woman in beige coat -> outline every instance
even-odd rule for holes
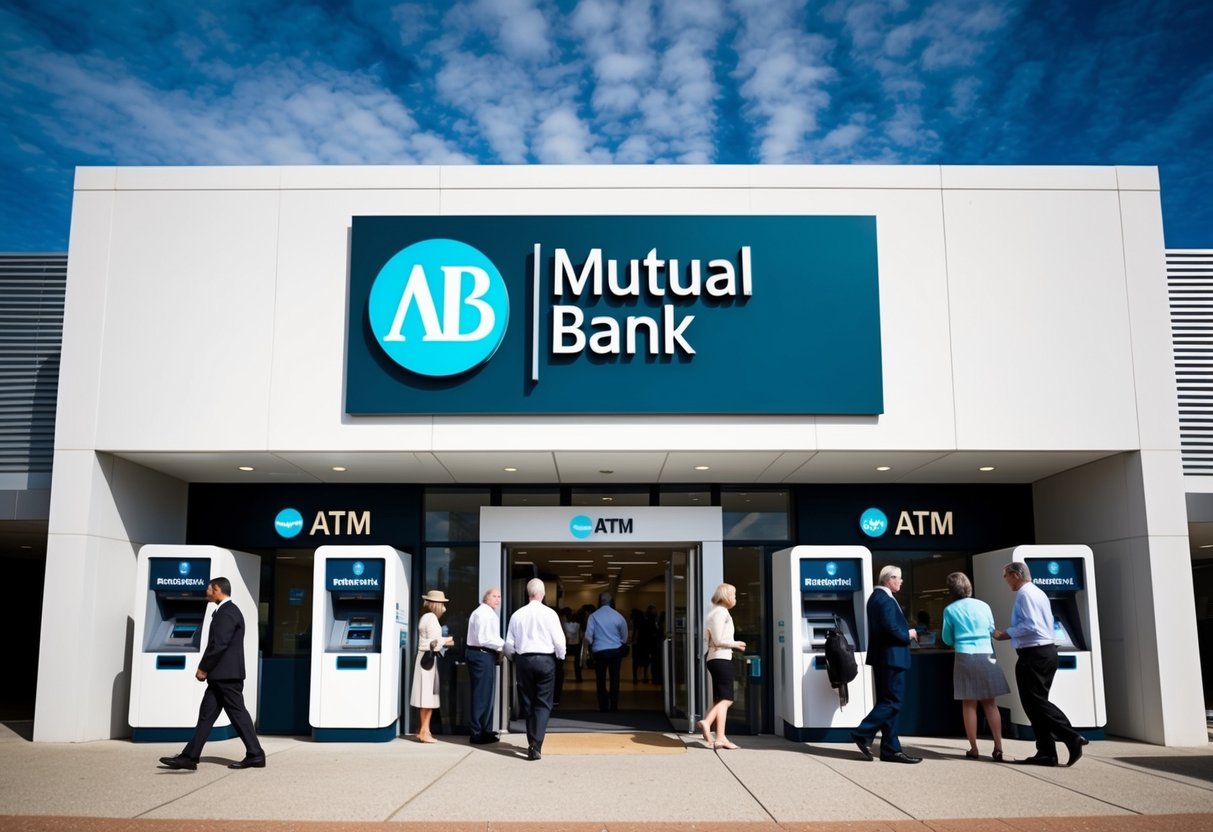
[[[448,599],[442,591],[430,590],[422,596],[423,613],[417,627],[417,650],[409,703],[420,710],[420,724],[416,734],[417,741],[424,743],[436,743],[429,728],[433,710],[440,706],[439,693],[439,678],[437,656],[430,669],[424,669],[421,663],[422,657],[431,650],[441,651],[454,644],[454,638],[443,636],[439,619],[445,612]]]

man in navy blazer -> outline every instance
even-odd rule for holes
[[[217,577],[209,582],[206,592],[207,600],[218,605],[211,619],[208,642],[195,677],[208,684],[200,705],[198,722],[193,737],[180,754],[174,757],[161,757],[160,762],[170,768],[192,770],[196,769],[202,749],[221,710],[227,713],[232,725],[245,746],[246,754],[242,760],[228,765],[230,769],[263,768],[266,764],[266,757],[256,735],[252,719],[244,703],[243,690],[245,671],[244,643],[245,625],[242,613],[230,599],[231,589],[230,581],[224,577]]]
[[[877,732],[881,732],[880,760],[903,763],[920,763],[922,758],[909,755],[902,750],[897,731],[897,724],[905,683],[905,672],[910,666],[910,642],[917,639],[916,629],[909,628],[900,606],[893,595],[901,589],[902,577],[900,567],[884,566],[879,574],[878,585],[867,601],[868,646],[866,664],[872,666],[876,701],[876,705],[853,732],[852,737],[865,760],[873,760],[871,747]]]

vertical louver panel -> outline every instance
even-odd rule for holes
[[[1168,250],[1166,254],[1173,343],[1177,383],[1181,444],[1184,473],[1190,475],[1213,475],[1213,250]]]
[[[57,390],[62,337],[67,258],[66,254],[0,254],[0,473],[50,473],[52,464]]]

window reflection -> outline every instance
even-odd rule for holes
[[[425,495],[425,537],[427,542],[453,542],[475,541],[479,539],[480,507],[490,505],[490,494],[488,489],[448,491],[437,489],[427,489]]]
[[[273,556],[273,599],[266,612],[273,611],[272,636],[270,655],[277,657],[310,655],[312,632],[312,604],[314,551],[310,549],[279,549]]]
[[[880,571],[887,564],[901,567],[903,578],[902,588],[896,597],[904,612],[909,626],[919,630],[918,649],[944,648],[938,634],[941,630],[944,608],[953,600],[947,590],[945,579],[948,574],[959,571],[971,577],[970,556],[966,553],[896,552],[873,552],[872,577],[874,587]]]
[[[762,540],[785,541],[790,539],[789,515],[790,511],[790,496],[787,490],[762,491],[748,490],[721,490],[721,500],[725,540]]]

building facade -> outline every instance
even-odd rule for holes
[[[742,587],[755,640],[771,640],[769,553],[791,543],[870,544],[876,560],[906,562],[921,574],[907,603],[931,616],[935,561],[963,570],[976,553],[1024,543],[1089,545],[1095,554],[1109,733],[1175,746],[1207,742],[1200,676],[1191,672],[1198,650],[1157,171],[1151,168],[873,167],[694,167],[84,168],[76,173],[38,671],[35,740],[75,741],[125,735],[136,552],[143,543],[201,543],[245,549],[263,556],[263,681],[292,696],[292,664],[308,648],[294,599],[297,565],[317,543],[388,543],[413,552],[415,594],[442,583],[469,613],[483,588],[537,572],[577,603],[601,585],[667,605],[670,657],[696,653],[697,615],[719,579]],[[643,533],[627,518],[697,505],[718,509],[720,528],[681,541]],[[526,529],[526,512],[559,509],[590,524],[586,537]],[[754,654],[751,730],[771,730],[761,703],[770,643]],[[685,717],[699,706],[692,664],[667,696]],[[304,535],[284,539],[272,521],[288,505],[301,513]],[[881,505],[889,527],[874,538],[858,519]],[[559,567],[583,543],[587,575]],[[512,535],[487,548],[482,523]]]

